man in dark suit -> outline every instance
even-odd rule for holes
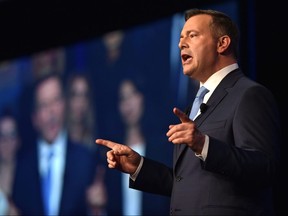
[[[32,121],[37,133],[34,144],[21,151],[17,159],[12,198],[20,212],[21,215],[89,215],[89,208],[86,201],[86,191],[92,182],[94,177],[95,167],[95,160],[94,153],[79,143],[75,143],[69,140],[64,124],[65,103],[62,86],[61,78],[56,74],[51,73],[42,77],[37,80],[33,91],[34,93]],[[45,176],[49,173],[50,164],[51,166],[51,180],[50,189],[43,189]],[[51,151],[53,154],[51,160],[51,164],[46,160]],[[45,205],[47,197],[49,204]]]
[[[130,187],[147,192],[171,196],[170,215],[273,215],[275,212],[273,208],[273,187],[278,173],[279,147],[281,131],[276,103],[271,92],[261,85],[246,77],[239,68],[237,61],[238,31],[235,25],[228,16],[218,11],[192,9],[185,14],[185,23],[181,32],[179,44],[184,74],[200,82],[200,87],[204,86],[208,91],[204,97],[201,111],[196,112],[196,116],[187,115],[177,108],[173,109],[174,114],[180,119],[180,124],[170,125],[167,134],[168,140],[174,144],[173,169],[140,155],[127,146],[107,140],[97,139],[96,143],[112,148],[107,153],[108,166],[130,174]]]

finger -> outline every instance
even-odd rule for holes
[[[174,108],[173,111],[175,115],[179,118],[182,123],[190,121],[189,117],[182,111],[180,109],[176,108]]]
[[[115,160],[115,155],[113,150],[109,150],[111,151],[107,151],[106,155],[108,159],[109,158],[111,160]]]
[[[179,137],[181,136],[182,132],[178,131],[171,131],[171,129],[167,134],[169,143],[170,142],[174,142],[172,141]]]
[[[176,125],[169,125],[169,129],[166,134],[167,137],[169,137],[174,133],[176,129]],[[174,129],[173,130],[173,128],[174,128]]]
[[[111,160],[108,158],[107,159],[108,167],[111,168],[115,168],[116,166],[116,162]]]
[[[173,128],[175,125],[169,125],[169,130]]]
[[[107,147],[111,149],[113,149],[114,146],[118,144],[118,143],[113,142],[108,140],[101,139],[97,139],[96,138],[95,143],[100,144]]]
[[[178,137],[180,138],[175,138],[170,140],[170,142],[172,142],[174,144],[181,144],[185,143],[185,139],[183,138]]]

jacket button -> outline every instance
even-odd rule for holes
[[[177,182],[181,181],[183,178],[181,176],[177,176],[176,179]]]

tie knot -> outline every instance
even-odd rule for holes
[[[209,90],[203,86],[201,86],[197,93],[196,97],[199,98],[203,98],[204,96]]]

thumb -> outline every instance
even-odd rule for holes
[[[177,108],[175,108],[174,107],[173,112],[179,119],[182,123],[191,121],[189,118],[184,112]]]

